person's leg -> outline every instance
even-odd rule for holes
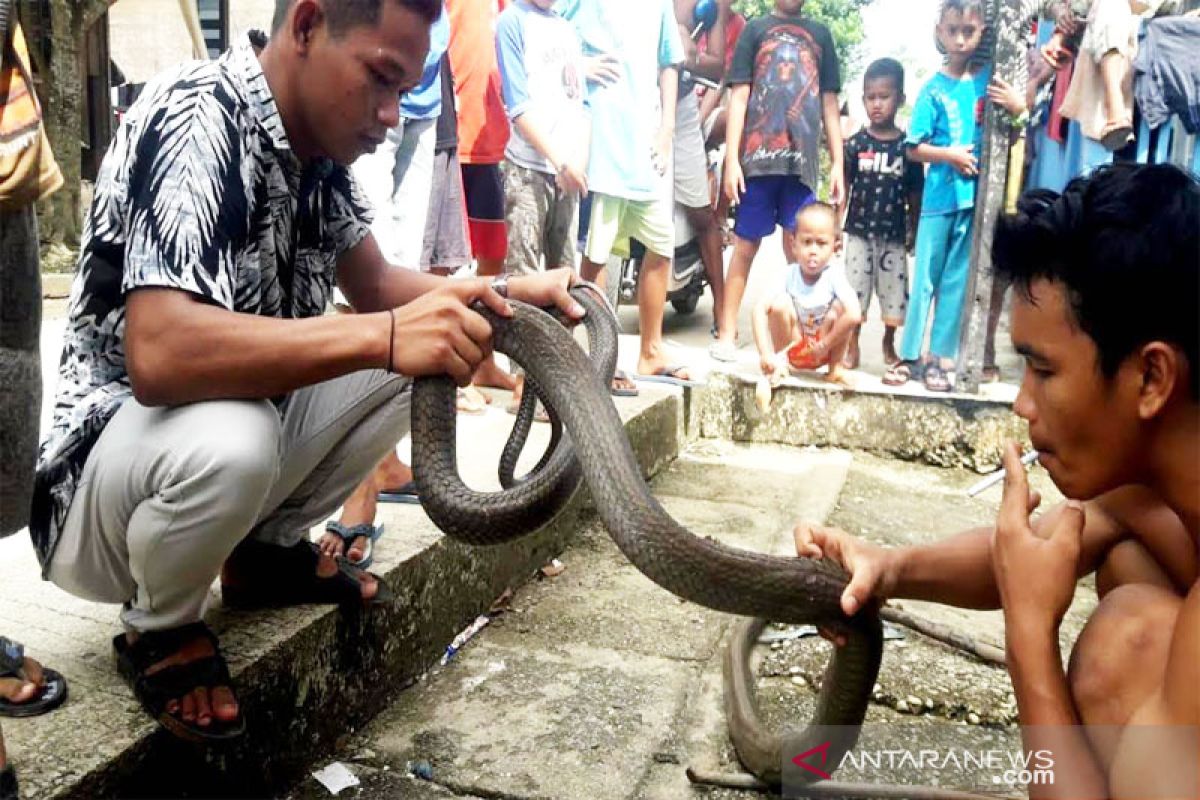
[[[310,529],[335,510],[393,449],[409,428],[410,379],[379,370],[364,370],[292,392],[284,410],[279,474],[249,536],[257,541],[287,547],[306,539]]]
[[[724,295],[718,320],[719,337],[711,351],[715,357],[733,350],[737,334],[738,316],[750,270],[763,238],[774,231],[778,217],[777,213],[778,197],[781,184],[778,176],[747,178],[746,190],[741,199],[734,229],[735,239],[734,251],[725,280]]]
[[[365,479],[357,485],[343,503],[339,523],[347,528],[362,524],[373,524],[376,517],[380,494],[402,489],[413,480],[412,469],[400,461],[393,447],[383,458]],[[366,536],[356,537],[347,547],[341,536],[327,532],[316,542],[323,554],[335,558],[343,554],[353,563],[361,561],[366,554],[368,541]]]
[[[896,329],[904,323],[908,302],[908,265],[907,252],[903,242],[876,241],[875,287],[885,328],[882,344],[885,364],[890,366],[900,360],[894,345]]]
[[[725,281],[721,232],[711,206],[706,206],[686,209],[687,218],[696,235],[707,278],[713,296],[714,322],[717,332],[717,339],[721,338],[721,326],[717,310],[722,307]]]
[[[502,274],[507,247],[507,231],[505,225],[504,183],[499,164],[471,164],[463,163],[462,173],[468,220],[468,228],[479,275],[489,276]]]
[[[623,220],[628,202],[620,198],[592,192],[590,196],[590,208],[588,216],[588,233],[580,270],[584,280],[592,281],[603,289],[606,282],[606,265],[623,226]],[[612,390],[626,394],[637,392],[636,385],[623,370],[617,369],[611,384]]]
[[[72,594],[96,602],[126,604],[121,616],[131,643],[142,633],[171,630],[201,620],[212,583],[228,555],[252,527],[278,474],[281,427],[278,412],[267,401],[207,401],[174,408],[147,408],[132,398],[125,401],[101,434],[89,456],[63,526],[62,535],[48,569],[48,579]],[[166,711],[205,728],[215,720],[231,722],[238,717],[238,706],[229,687],[217,687],[171,701]],[[199,636],[147,672],[213,655],[212,644]]]
[[[643,375],[656,375],[666,368],[677,366],[670,363],[663,346],[662,328],[672,256],[674,251],[674,224],[672,204],[663,197],[654,200],[627,204],[620,233],[642,242],[646,249],[639,276],[638,293],[638,307],[640,338],[640,347],[637,373]],[[672,372],[673,377],[691,379],[685,368]]]
[[[874,241],[847,232],[845,240],[845,250],[844,265],[846,278],[858,297],[864,321],[870,305],[875,278]],[[859,338],[861,330],[861,324],[852,333],[846,348],[845,359],[845,366],[850,369],[857,369],[860,362]]]
[[[1072,698],[1093,750],[1103,764],[1111,764],[1124,727],[1132,723],[1135,712],[1162,688],[1172,639],[1183,600],[1176,591],[1149,583],[1127,583],[1107,591],[1078,637],[1070,658],[1067,675]]]
[[[853,387],[853,383],[847,373],[843,363],[850,340],[850,335],[845,335],[836,339],[832,338],[832,333],[836,322],[844,312],[844,308],[840,302],[835,301],[822,322],[820,329],[820,338],[827,348],[827,372],[825,378],[827,382]]]
[[[794,305],[789,295],[785,292],[781,292],[772,300],[767,309],[768,328],[771,338],[771,352],[777,354],[799,339],[801,333],[799,327]]]
[[[547,269],[564,268],[574,269],[576,257],[576,242],[578,234],[578,215],[579,195],[557,189],[552,180],[547,184],[548,208],[543,234],[544,248],[544,261]]]
[[[534,274],[542,270],[544,234],[552,198],[547,193],[544,174],[507,161],[502,166],[504,183],[505,221],[508,232],[508,239],[503,271],[509,275],[521,275]]]
[[[542,270],[545,236],[553,198],[553,177],[507,161],[501,166],[504,179],[505,217],[508,233],[508,244],[504,270],[508,275],[523,275],[534,274]],[[524,371],[514,363],[513,370],[516,382],[509,408],[514,410],[523,395],[524,383]]]
[[[970,270],[970,253],[972,242],[973,210],[965,210],[954,213],[944,266],[940,274],[931,275],[935,283],[936,302],[930,336],[930,351],[932,356],[941,358],[940,365],[943,370],[953,369],[958,348]]]
[[[507,250],[507,230],[505,224],[504,186],[499,164],[462,164],[462,176],[471,244],[477,267],[477,274],[481,276],[494,276],[502,274]],[[512,391],[516,385],[515,377],[499,367],[492,355],[479,365],[472,382],[474,386],[483,386]]]
[[[990,299],[984,353],[984,363],[982,373],[983,381],[997,380],[1000,374],[996,359],[995,339],[1004,306],[1005,295],[1011,284],[994,274]]]
[[[461,169],[458,162],[456,149],[452,148],[435,153],[434,173],[431,183],[431,196],[421,259],[421,269],[449,276],[470,263],[470,251],[462,186]]]
[[[921,355],[930,311],[933,303],[936,280],[940,276],[947,253],[954,215],[948,214],[922,216],[918,230],[911,293],[903,327],[899,357],[906,362],[917,362]]]
[[[393,188],[383,205],[376,205],[377,215],[371,231],[378,237],[382,234],[389,249],[381,251],[391,264],[411,269],[419,269],[432,190],[436,137],[436,120],[406,120],[394,131],[402,131],[399,145],[395,152],[392,179]],[[356,179],[374,166],[375,162],[368,162],[359,168],[360,159],[355,168]],[[373,177],[372,182],[381,180]]]
[[[4,388],[0,395],[0,538],[24,528],[28,521],[35,465],[38,451],[38,421],[41,405],[42,383],[38,345],[41,328],[41,300],[38,226],[33,206],[21,210],[0,212],[0,365],[0,383]]]
[[[708,182],[708,165],[698,99],[692,91],[679,98],[676,111],[676,124],[672,157],[674,174],[673,201],[685,208],[688,221],[696,237],[705,271],[713,295],[715,325],[720,339],[720,322],[715,312],[721,306],[724,284],[724,271],[721,236],[713,212]]]

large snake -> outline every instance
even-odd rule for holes
[[[599,515],[618,548],[646,576],[674,595],[715,610],[758,619],[737,628],[726,661],[728,719],[732,741],[745,767],[762,779],[779,785],[786,758],[818,748],[825,758],[814,763],[829,773],[856,741],[883,654],[880,618],[868,612],[845,618],[838,601],[848,579],[841,567],[827,560],[774,557],[739,549],[691,534],[662,508],[646,484],[607,388],[615,367],[617,334],[612,312],[588,289],[576,288],[571,293],[585,308],[591,360],[560,321],[542,310],[512,300],[514,315],[508,319],[477,306],[492,327],[494,349],[517,361],[527,372],[527,393],[501,466],[501,492],[479,492],[465,486],[457,470],[455,388],[448,376],[416,379],[412,399],[413,468],[424,508],[434,522],[452,538],[477,545],[501,543],[525,535],[551,520],[585,479]],[[815,715],[807,727],[784,736],[766,732],[758,718],[748,666],[749,651],[766,619],[787,623],[836,624],[846,633],[848,643],[836,650],[821,684]],[[553,424],[552,444],[538,466],[522,479],[514,478],[514,466],[530,424],[535,393],[544,402]],[[789,780],[813,780],[816,773],[788,770]]]

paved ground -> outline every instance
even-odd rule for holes
[[[740,770],[724,729],[720,668],[721,644],[732,618],[683,603],[659,589],[633,569],[599,529],[592,526],[559,558],[567,568],[560,576],[527,584],[512,598],[509,610],[473,639],[446,667],[436,667],[314,771],[338,759],[360,778],[363,785],[340,796],[370,800],[394,797],[579,798],[736,798],[741,792],[690,787],[685,767],[728,773]],[[667,509],[698,534],[761,551],[787,552],[789,528],[796,518],[829,519],[883,543],[926,541],[989,520],[998,497],[967,498],[963,490],[977,477],[970,473],[916,466],[838,451],[802,450],[707,441],[695,445],[652,485]],[[862,746],[884,749],[911,746],[1011,751],[1016,743],[1014,704],[1006,673],[906,630],[888,643]],[[810,715],[828,650],[821,640],[803,637],[764,647],[758,666],[758,691],[766,718],[774,725],[793,725]],[[967,612],[907,602],[907,609],[994,643],[1004,641],[998,612]],[[995,790],[990,773],[975,771],[935,778],[916,770],[875,770],[865,766],[839,775],[843,780],[941,781]],[[1084,586],[1067,621],[1063,640],[1072,638],[1094,598]],[[310,777],[291,790],[291,800],[316,800],[330,795]],[[1054,496],[1042,474],[1033,481]]]

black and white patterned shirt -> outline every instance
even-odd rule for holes
[[[370,211],[347,170],[321,158],[304,166],[293,153],[270,88],[248,40],[243,40],[217,61],[190,63],[155,79],[127,113],[102,164],[84,234],[77,274],[73,283],[52,426],[40,450],[29,529],[44,572],[48,568],[87,457],[109,420],[132,393],[124,353],[125,302],[128,292],[147,286],[183,290],[224,309],[258,316],[300,318],[322,315],[334,281],[337,257],[360,243],[369,232]]]
[[[851,193],[845,228],[847,233],[863,238],[872,237],[904,245],[909,218],[909,198],[921,194],[924,184],[924,166],[908,158],[904,133],[892,140],[878,139],[864,127],[844,143],[844,166],[847,190]]]

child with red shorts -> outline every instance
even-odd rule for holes
[[[861,321],[861,309],[856,292],[848,282],[842,265],[831,263],[841,244],[839,216],[835,207],[817,201],[800,210],[796,220],[796,251],[799,261],[790,265],[781,292],[765,295],[755,306],[752,316],[753,330],[763,376],[757,391],[759,405],[764,408],[769,404],[770,388],[786,378],[790,370],[814,370],[827,365],[826,381],[850,385],[841,361],[851,337]]]

